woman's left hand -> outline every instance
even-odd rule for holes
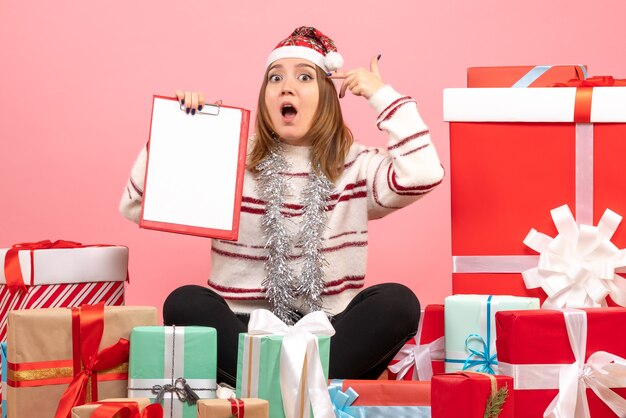
[[[345,72],[334,73],[329,77],[332,79],[343,79],[342,85],[341,85],[339,97],[343,99],[347,88],[356,96],[362,96],[368,99],[377,91],[384,86],[378,67],[378,60],[380,59],[380,55],[373,57],[370,64],[370,70],[359,68]]]

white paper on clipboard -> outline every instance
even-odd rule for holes
[[[178,100],[154,96],[143,207],[140,226],[152,229],[227,239],[236,239],[237,235],[248,131],[249,110],[224,106],[209,106],[192,116],[181,109]]]

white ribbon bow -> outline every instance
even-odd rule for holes
[[[544,308],[564,308],[601,307],[606,306],[606,296],[610,295],[615,302],[622,306],[626,306],[626,280],[616,274],[616,269],[626,266],[626,250],[617,248],[610,240],[622,219],[622,217],[609,209],[606,210],[596,227],[582,224],[579,228],[568,206],[564,205],[550,211],[559,234],[554,239],[532,228],[524,240],[527,246],[540,253],[538,266],[522,272],[526,287],[530,289],[541,287],[548,297],[542,306]]]
[[[334,414],[326,380],[319,356],[318,341],[314,334],[332,336],[335,332],[326,315],[321,311],[309,313],[293,326],[289,326],[284,323],[268,310],[259,309],[252,312],[248,327],[248,334],[257,336],[275,334],[283,336],[280,360],[280,383],[284,409],[286,418],[308,418],[312,406],[314,418],[334,418]]]
[[[603,351],[594,352],[585,364],[587,332],[587,315],[584,311],[572,309],[565,309],[564,315],[569,341],[576,360],[573,364],[561,366],[559,377],[559,392],[550,404],[544,413],[544,418],[591,418],[586,392],[586,388],[591,388],[602,401],[619,417],[626,417],[626,401],[609,388],[614,387],[626,387],[626,359],[617,356]]]
[[[412,378],[415,381],[424,381],[431,380],[433,374],[432,363],[433,360],[443,360],[445,351],[444,337],[440,337],[432,342],[427,344],[418,345],[408,344],[403,347],[396,355],[393,359],[399,361],[396,363],[387,367],[393,373],[397,374],[397,380],[402,380],[404,376],[408,373],[412,366],[415,366]]]

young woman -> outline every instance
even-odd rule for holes
[[[368,238],[367,221],[382,217],[419,199],[441,183],[444,172],[413,98],[400,95],[382,81],[378,67],[379,56],[372,59],[369,70],[361,68],[345,72],[336,72],[343,62],[331,40],[313,27],[301,27],[279,43],[269,56],[259,95],[255,135],[250,140],[244,184],[238,242],[212,240],[212,269],[207,288],[191,285],[174,290],[164,303],[163,312],[165,324],[213,326],[218,332],[218,380],[235,385],[238,334],[246,331],[250,311],[259,308],[269,309],[286,322],[291,324],[310,311],[325,310],[337,332],[331,339],[330,378],[375,379],[384,371],[388,362],[417,330],[420,308],[414,293],[403,285],[390,283],[364,288]],[[368,100],[377,115],[377,127],[389,135],[386,149],[370,148],[354,143],[352,134],[343,121],[338,96],[343,97],[347,90]],[[120,205],[121,214],[138,223],[140,213],[146,158],[145,148],[135,163]],[[203,94],[178,91],[177,96],[191,116],[205,104]],[[332,79],[341,82],[339,96]]]

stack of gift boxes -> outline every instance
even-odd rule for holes
[[[121,306],[128,259],[127,248],[103,245],[87,246],[64,241],[21,244],[3,252],[5,262],[0,284],[0,338],[8,340],[2,346],[3,416],[14,417],[182,417],[292,418],[477,417],[626,417],[626,335],[621,329],[626,320],[626,307],[626,280],[618,275],[626,266],[626,228],[620,227],[621,215],[626,213],[626,176],[618,176],[626,145],[626,90],[610,77],[588,79],[583,66],[473,68],[468,71],[468,88],[444,91],[444,117],[450,123],[452,211],[453,293],[442,305],[428,305],[422,312],[417,333],[388,364],[388,380],[328,380],[329,343],[334,331],[323,312],[312,313],[290,327],[266,310],[252,312],[248,333],[240,335],[236,389],[218,385],[216,381],[216,331],[208,327],[158,327],[155,307]]]

